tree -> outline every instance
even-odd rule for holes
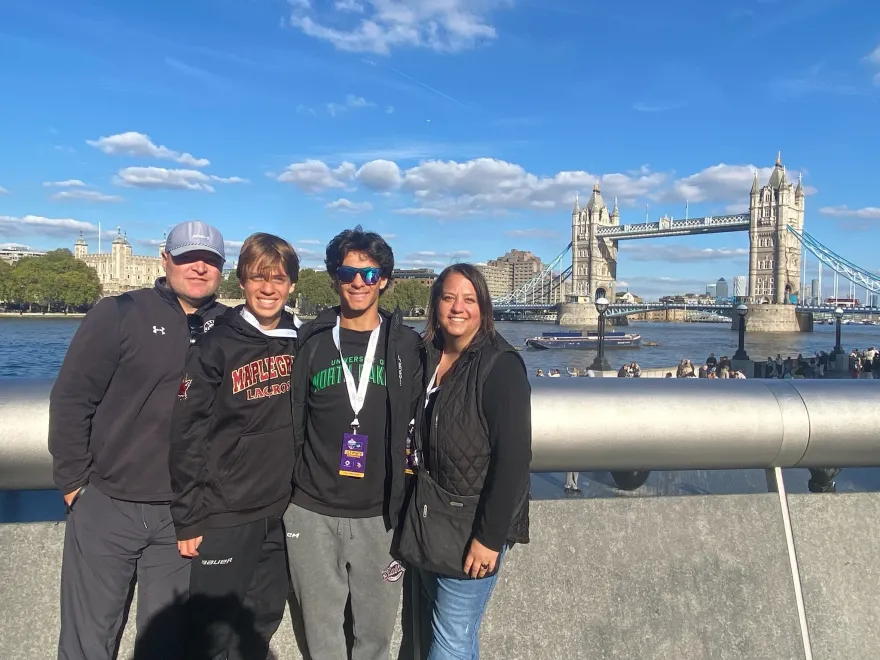
[[[428,305],[430,293],[430,288],[418,282],[411,280],[403,280],[394,283],[393,287],[390,291],[383,295],[382,301],[382,305],[389,309],[393,309],[399,306],[404,313],[410,313],[414,310],[419,309],[426,309]]]
[[[222,279],[218,293],[218,297],[226,299],[232,299],[237,300],[243,298],[243,293],[241,288],[235,271],[231,271],[226,277]]]
[[[10,302],[13,286],[13,270],[11,264],[5,261],[0,260],[0,302]]]
[[[66,312],[70,307],[77,308],[92,304],[100,295],[101,291],[100,281],[95,270],[81,262],[77,262],[77,267],[66,271],[57,277],[58,287],[58,292],[57,296],[64,306]]]
[[[82,307],[91,304],[100,297],[101,287],[97,272],[86,264],[74,258],[69,250],[62,249],[52,251],[43,256],[23,258],[12,267],[0,269],[0,297],[10,303],[17,304],[21,310],[26,305],[38,304],[45,312],[55,308],[63,308],[65,312],[71,307]]]
[[[319,272],[312,269],[302,269],[299,274],[295,293],[301,297],[301,310],[305,313],[321,310],[338,304],[338,296],[327,273],[323,271]]]

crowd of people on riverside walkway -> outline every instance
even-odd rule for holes
[[[178,224],[168,235],[162,257],[165,273],[152,287],[102,299],[85,317],[70,346],[50,397],[49,449],[53,457],[54,479],[68,507],[61,575],[59,660],[108,660],[115,656],[133,580],[138,584],[135,659],[265,659],[289,598],[304,655],[315,660],[387,660],[404,583],[414,579],[428,598],[431,623],[428,658],[478,658],[480,622],[508,552],[516,544],[529,543],[530,387],[522,357],[495,330],[488,286],[472,264],[446,267],[431,287],[426,328],[422,336],[403,324],[400,311],[386,312],[379,304],[392,279],[394,251],[380,235],[357,228],[341,232],[327,245],[325,263],[340,302],[304,324],[285,306],[299,279],[299,258],[291,244],[276,236],[257,232],[243,243],[236,270],[245,304],[229,309],[216,300],[226,255],[221,232],[204,222]]]
[[[880,378],[880,352],[872,346],[863,351],[855,348],[851,350],[848,360],[848,364],[849,372],[852,378],[865,379],[869,379]]]

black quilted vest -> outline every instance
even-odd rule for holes
[[[484,384],[497,358],[504,353],[512,352],[521,360],[518,352],[499,335],[495,342],[484,340],[461,355],[438,392],[431,418],[424,423],[437,424],[427,435],[426,457],[431,475],[440,487],[456,495],[472,496],[481,494],[486,477],[490,458],[490,446],[488,438],[488,425],[483,413],[482,397]],[[530,482],[527,474],[520,499],[515,511],[508,534],[508,541],[514,543],[529,543],[529,498]],[[433,374],[441,355],[435,347],[429,345],[427,375]]]

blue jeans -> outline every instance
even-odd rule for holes
[[[421,570],[420,575],[432,605],[432,641],[429,649],[428,660],[479,660],[479,628],[487,605],[496,583],[498,574],[488,578],[478,579],[460,579],[441,576],[433,573]],[[502,559],[504,551],[498,561]]]

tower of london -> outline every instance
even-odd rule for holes
[[[113,240],[110,253],[101,253],[89,254],[87,243],[81,234],[74,246],[74,256],[96,270],[101,283],[103,295],[112,295],[140,288],[152,286],[157,278],[164,275],[161,256],[165,246],[164,240],[159,246],[159,256],[142,256],[133,254],[132,247],[120,228],[117,228],[117,237]]]

